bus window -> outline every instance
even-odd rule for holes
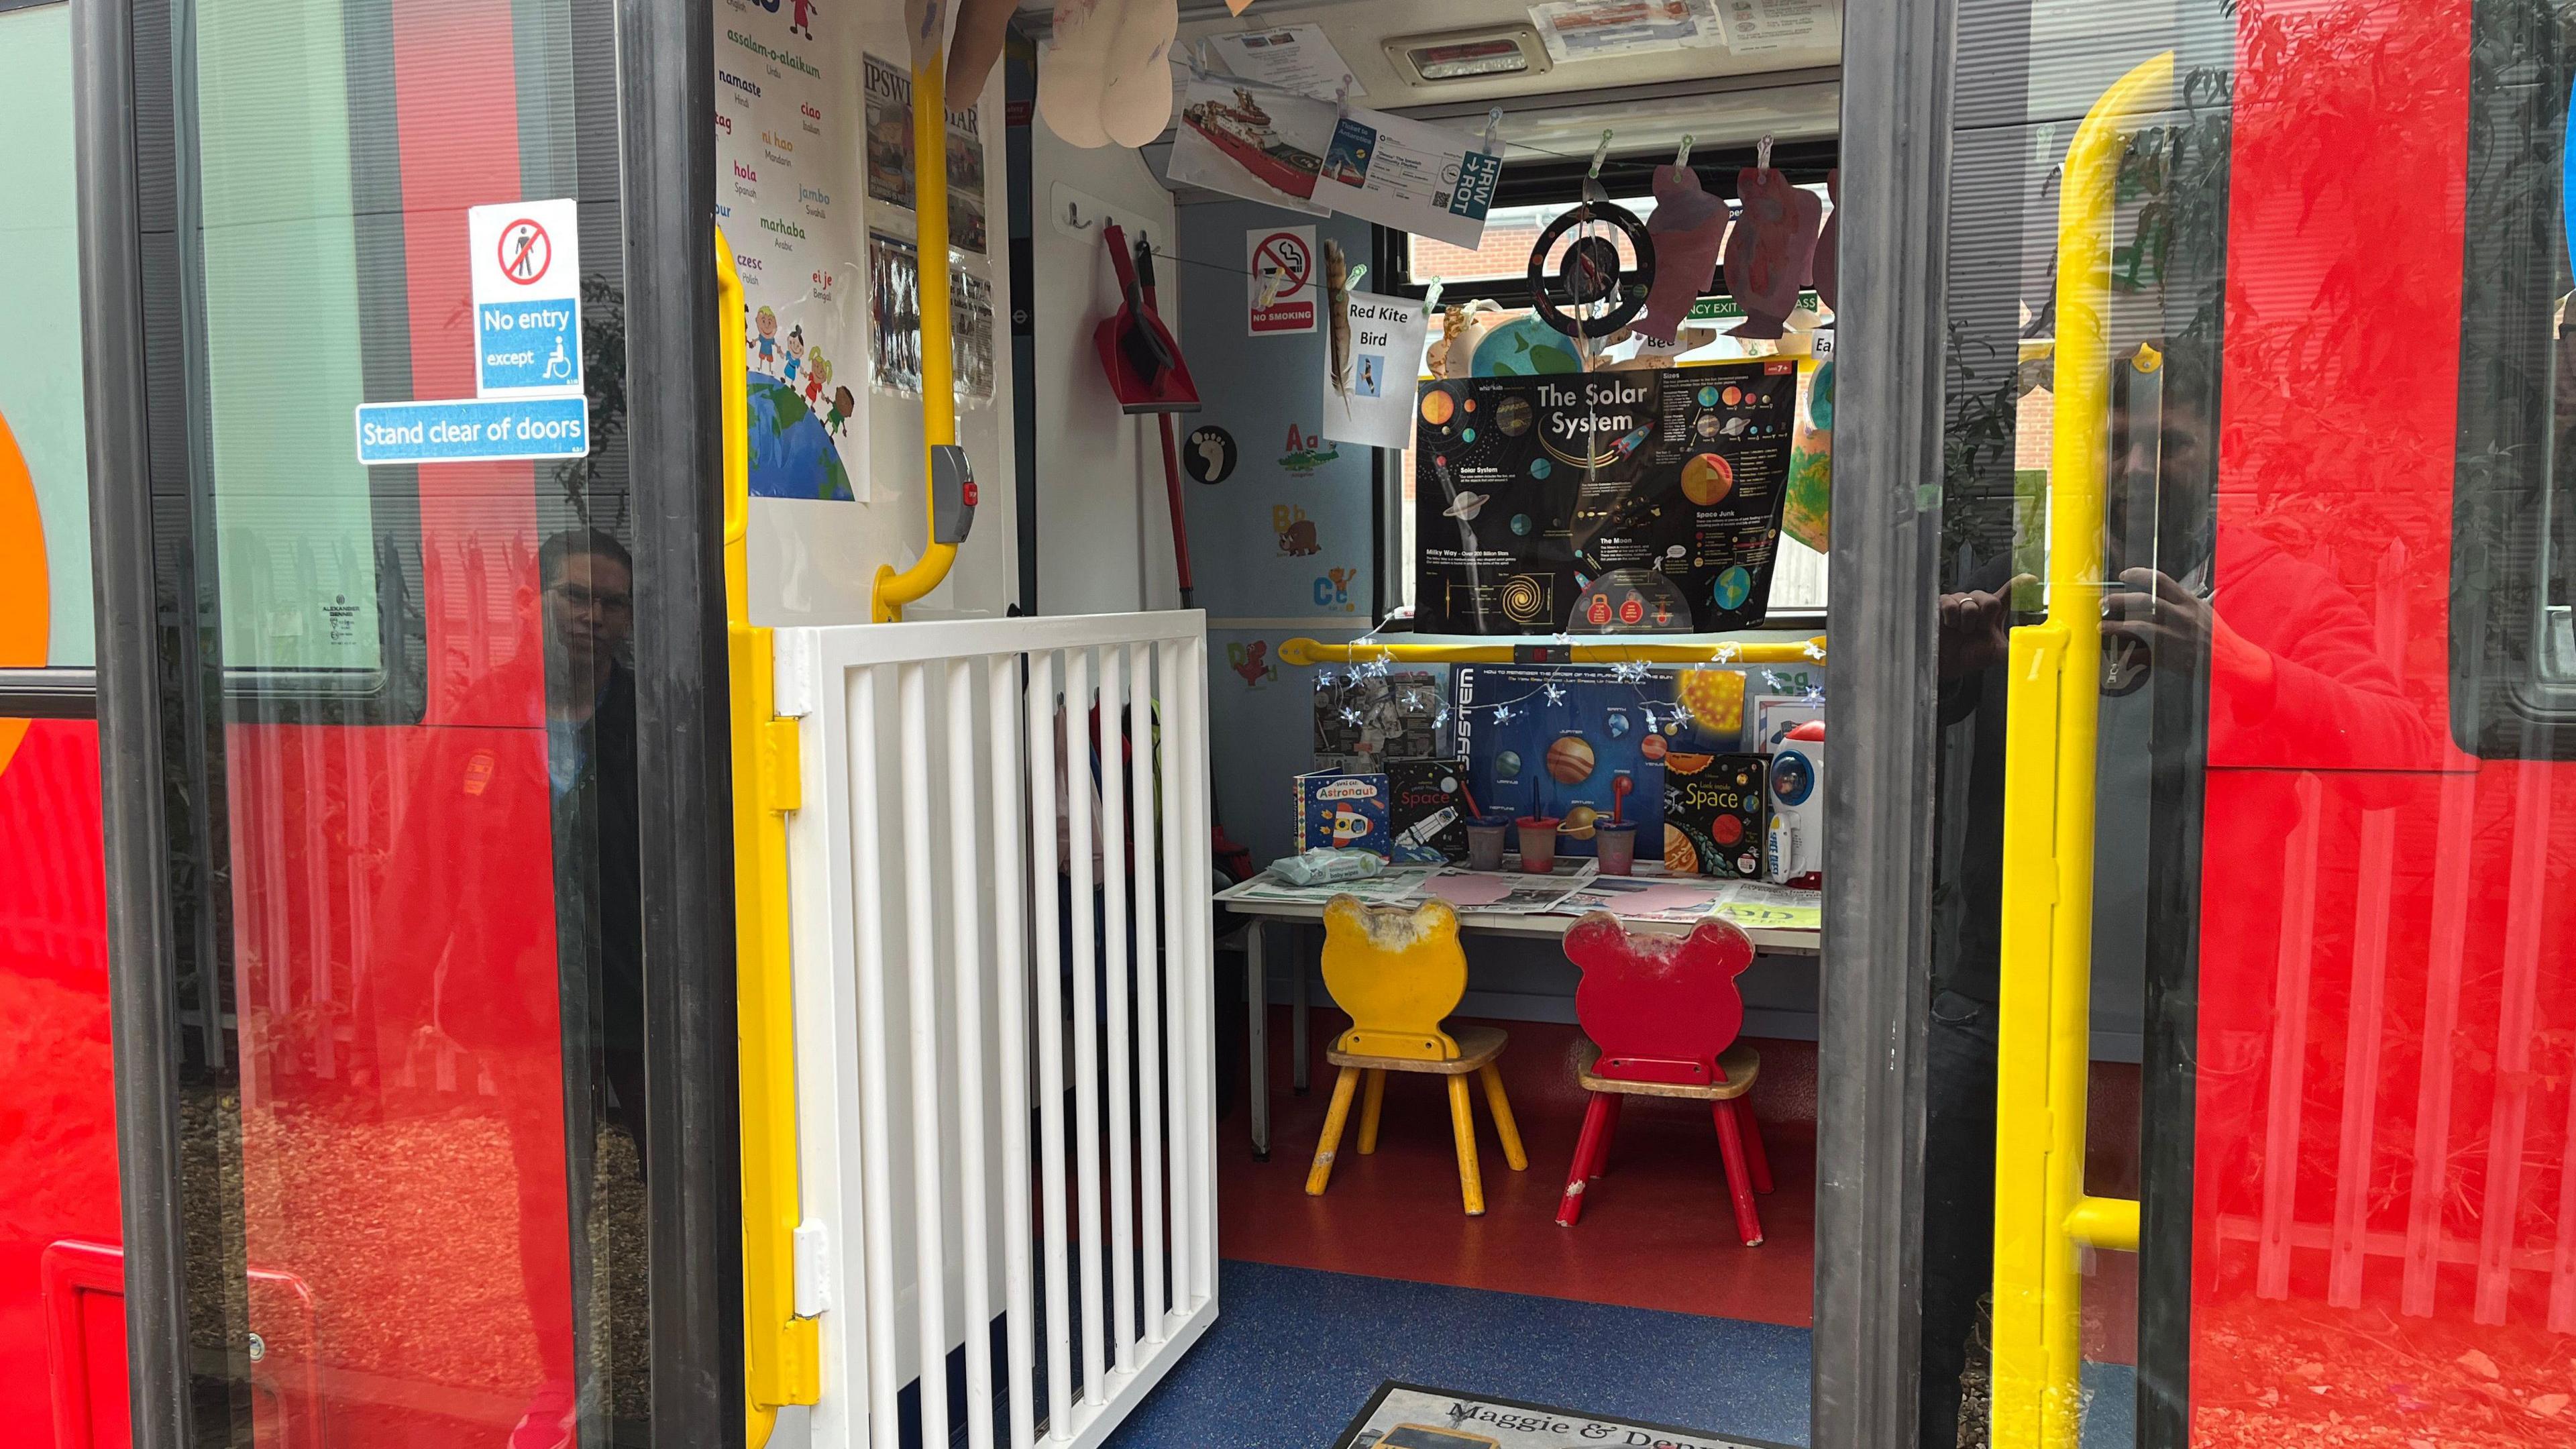
[[[2451,554],[2461,593],[2450,633],[2452,734],[2460,747],[2487,758],[2569,757],[2576,734],[2546,727],[2576,722],[2576,477],[2576,325],[2563,178],[2572,62],[2554,9],[2488,1],[2477,6],[2480,42],[2471,50],[2466,201],[2459,339],[2459,419]]]
[[[109,1011],[98,742],[93,679],[94,648],[76,213],[71,6],[58,4],[0,6],[0,299],[0,1063],[6,1063],[8,1106],[0,1111],[0,1182],[9,1183],[10,1208],[0,1214],[0,1281],[9,1300],[0,1317],[0,1418],[18,1438],[49,1444],[48,1423],[93,1444],[128,1443],[123,1325],[113,1263],[121,1231]],[[89,1270],[103,1259],[111,1266],[103,1281]]]
[[[84,422],[67,5],[0,10],[0,134],[12,139],[0,151],[0,272],[0,457],[0,629],[0,668],[88,666],[94,659]]]

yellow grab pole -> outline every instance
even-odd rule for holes
[[[1800,641],[1658,643],[1623,639],[1543,647],[1563,651],[1563,662],[1582,663],[1729,664],[1769,664],[1821,662],[1825,659],[1826,636]],[[1446,663],[1461,664],[1522,662],[1522,651],[1532,646],[1505,644],[1434,644],[1367,641],[1330,643],[1299,637],[1283,641],[1278,650],[1279,662],[1299,667],[1328,662]]]
[[[923,598],[944,580],[955,560],[957,544],[937,542],[934,459],[937,447],[956,444],[948,203],[944,41],[917,50],[912,73],[912,109],[920,304],[924,447],[925,553],[900,574],[890,566],[879,566],[872,597],[872,618],[877,622],[900,622],[905,605]]]
[[[2102,569],[2111,369],[2105,319],[2117,174],[2133,118],[2169,104],[2174,56],[2168,51],[2134,68],[2100,97],[2079,127],[2062,169],[2054,353],[2055,402],[2049,490],[2048,614],[2044,623],[2011,631],[2001,923],[1991,1442],[1998,1449],[2078,1449],[2081,1427],[2079,1246],[2135,1246],[2137,1206],[2083,1195]]]
[[[761,1449],[771,1434],[780,1405],[816,1403],[819,1387],[817,1324],[794,1311],[794,1242],[800,1214],[785,838],[781,815],[797,808],[799,781],[794,721],[775,718],[772,632],[749,625],[746,556],[748,513],[747,403],[739,341],[727,342],[719,371],[723,441],[724,560],[729,652],[733,853],[736,918],[747,1446]],[[721,339],[739,338],[743,305],[742,283],[721,229],[716,236]]]

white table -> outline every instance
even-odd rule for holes
[[[1269,1158],[1270,1108],[1267,1063],[1265,937],[1273,924],[1320,925],[1324,907],[1319,903],[1237,899],[1216,903],[1249,920],[1246,936],[1246,988],[1249,1025],[1247,1060],[1252,1143],[1257,1161]],[[1559,940],[1581,917],[1573,914],[1514,914],[1460,910],[1461,936],[1487,935]],[[1293,976],[1292,1047],[1292,1086],[1301,1093],[1308,1085],[1309,976],[1301,964]],[[1820,933],[1816,930],[1744,927],[1759,952],[1813,955],[1819,951]],[[1642,934],[1684,935],[1697,923],[1685,920],[1621,918],[1627,929]]]

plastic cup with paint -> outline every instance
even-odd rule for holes
[[[1546,874],[1553,872],[1560,821],[1557,817],[1527,816],[1518,820],[1521,868],[1525,873]]]
[[[1594,830],[1598,870],[1603,875],[1628,876],[1633,872],[1637,826],[1632,822],[1601,821],[1595,823]]]
[[[1468,869],[1480,871],[1493,871],[1501,868],[1506,846],[1506,839],[1513,823],[1510,817],[1471,817],[1465,824],[1468,844]]]

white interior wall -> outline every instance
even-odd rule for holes
[[[1177,607],[1178,595],[1169,541],[1159,438],[1152,419],[1123,414],[1102,373],[1092,339],[1093,328],[1119,306],[1119,288],[1097,225],[1074,228],[1065,221],[1067,202],[1077,205],[1085,222],[1104,207],[1126,231],[1131,247],[1140,226],[1160,250],[1174,235],[1173,200],[1134,151],[1114,147],[1086,150],[1063,142],[1042,122],[1032,127],[1033,294],[1037,425],[1038,607],[1049,615]],[[1179,292],[1204,280],[1176,275],[1182,267],[1158,267],[1158,312],[1179,336]]]
[[[874,577],[882,564],[901,569],[921,555],[927,535],[921,402],[856,386],[865,397],[867,436],[864,462],[871,502],[756,499],[748,541],[755,623],[772,626],[867,622]],[[989,283],[995,296],[996,395],[991,402],[964,404],[958,410],[958,438],[967,453],[982,495],[974,524],[947,581],[909,612],[912,618],[1002,614],[1017,594],[1017,513],[1009,334],[1008,191],[1003,74],[998,64],[978,102],[985,149],[990,254],[957,253],[958,265]],[[864,52],[908,68],[908,40],[900,7],[856,7],[827,29],[823,43],[838,63],[856,69]],[[869,199],[859,149],[853,146],[838,186],[845,205],[862,205],[865,227],[910,240],[916,232],[911,211]],[[717,0],[720,33],[729,13]],[[864,118],[854,115],[846,123],[855,131]],[[863,258],[856,284],[866,286]]]

